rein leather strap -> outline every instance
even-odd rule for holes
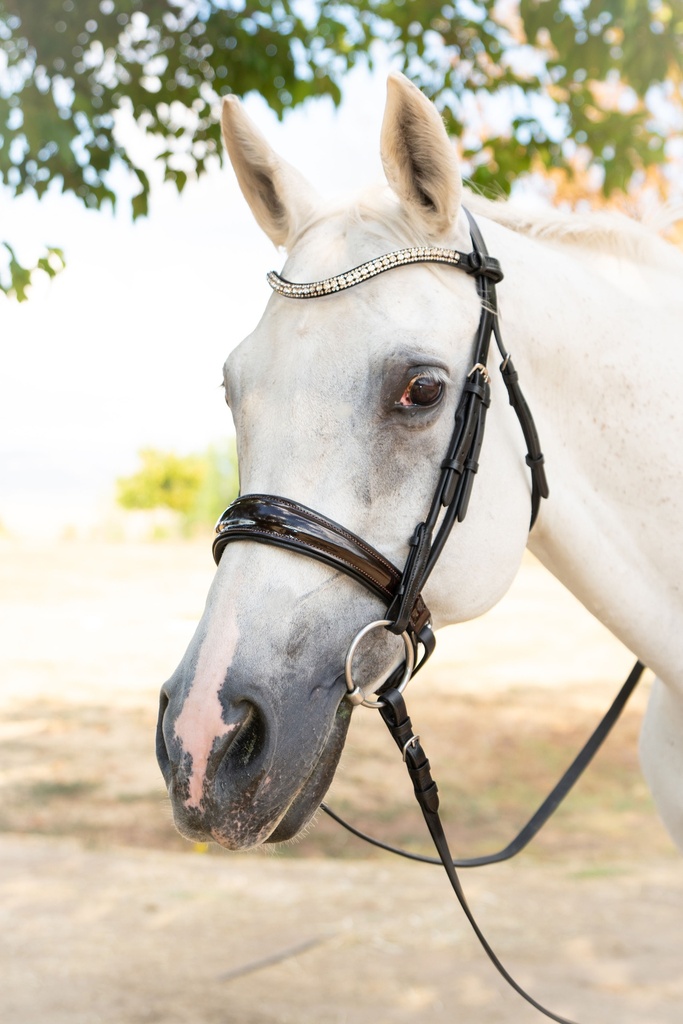
[[[498,972],[521,997],[545,1016],[561,1024],[575,1024],[570,1020],[555,1013],[545,1007],[524,990],[504,966],[492,948],[478,924],[469,906],[457,874],[438,812],[439,802],[437,786],[431,776],[430,764],[422,747],[419,735],[414,734],[402,694],[392,689],[384,695],[380,713],[389,731],[402,753],[424,819],[457,899],[482,947]]]
[[[645,668],[641,662],[637,661],[609,708],[585,744],[548,795],[513,840],[500,850],[493,853],[467,858],[453,859],[453,866],[457,868],[472,868],[490,865],[512,859],[526,847],[560,806],[602,746],[618,719],[641,678]],[[364,833],[339,816],[323,802],[320,807],[332,818],[355,836],[381,849],[414,861],[436,865],[441,863],[440,859],[419,854],[393,846]]]

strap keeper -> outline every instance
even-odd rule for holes
[[[409,541],[409,546],[414,548],[420,544],[423,534],[424,523],[420,522],[416,527],[412,536]]]
[[[451,470],[459,474],[462,473],[463,469],[466,465],[466,461],[461,457],[459,458],[442,460],[441,468],[445,470]]]
[[[464,391],[475,394],[480,400],[486,404],[490,401],[488,394],[488,386],[485,382],[481,384],[472,379],[468,379],[464,386]]]
[[[525,460],[527,465],[531,470],[537,466],[542,466],[545,462],[543,453],[539,453],[536,457],[529,454],[526,455]]]
[[[504,277],[500,263],[496,258],[485,255],[477,250],[473,250],[468,256],[469,267],[465,268],[470,275],[476,277],[486,277],[494,283],[499,283]]]

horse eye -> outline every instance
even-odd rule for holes
[[[435,405],[441,398],[444,386],[442,381],[424,373],[414,376],[404,391],[398,404],[404,407],[429,407]]]

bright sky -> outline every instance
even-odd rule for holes
[[[191,452],[226,437],[231,428],[220,387],[222,365],[229,351],[256,325],[269,294],[265,273],[282,265],[283,258],[258,229],[241,196],[229,166],[188,184],[180,198],[172,185],[162,185],[153,195],[150,217],[133,225],[124,203],[118,214],[86,212],[73,198],[52,193],[40,204],[29,196],[10,201],[0,193],[0,234],[30,259],[45,243],[65,248],[68,267],[54,282],[43,281],[26,304],[0,300],[0,523],[15,533],[35,527],[40,520],[87,522],[118,476],[135,467],[137,451],[145,445]],[[327,100],[310,104],[279,122],[258,97],[246,101],[247,109],[277,150],[301,169],[324,196],[377,179],[381,172],[378,151],[387,69],[372,75],[358,71],[347,78],[344,103],[338,112]]]

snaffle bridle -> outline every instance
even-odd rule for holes
[[[438,247],[415,247],[394,251],[334,277],[311,283],[293,283],[272,272],[267,276],[272,289],[287,298],[306,299],[337,293],[396,267],[417,263],[436,263],[452,266],[475,278],[481,309],[474,344],[474,358],[455,412],[454,430],[440,471],[427,518],[414,529],[405,566],[401,571],[376,549],[334,521],[297,502],[268,494],[248,494],[237,498],[219,518],[212,550],[217,565],[228,542],[248,540],[279,546],[315,558],[352,577],[382,599],[387,606],[385,618],[368,624],[355,636],[345,660],[346,698],[353,704],[378,708],[405,761],[419,804],[439,856],[433,859],[392,847],[355,829],[323,804],[323,809],[352,833],[381,848],[415,860],[443,865],[463,910],[490,960],[512,987],[541,1013],[561,1024],[573,1023],[542,1006],[514,980],[495,954],[471,913],[455,868],[480,866],[507,860],[524,848],[552,815],[592,759],[617,720],[645,667],[638,661],[603,719],[553,790],[510,844],[494,854],[461,860],[453,860],[438,813],[438,795],[427,758],[407,713],[402,691],[434,651],[435,638],[422,592],[455,523],[465,519],[484,435],[486,413],[490,403],[490,381],[487,365],[492,335],[503,358],[499,368],[524,437],[532,483],[530,530],[536,521],[541,502],[549,493],[537,431],[509,354],[504,347],[499,323],[495,285],[504,278],[498,261],[489,256],[478,225],[467,210],[473,250],[469,253]],[[353,680],[353,656],[362,637],[381,627],[403,637],[406,660],[377,688],[374,701]]]

